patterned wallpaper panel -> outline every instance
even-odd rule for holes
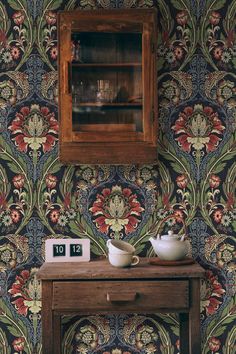
[[[236,213],[235,191],[236,187],[235,139],[236,117],[236,44],[235,39],[236,1],[214,0],[47,0],[0,0],[0,157],[0,354],[41,354],[41,288],[35,274],[44,260],[44,243],[47,238],[87,238],[91,240],[93,257],[106,254],[106,241],[110,238],[124,239],[134,245],[141,256],[154,256],[149,238],[158,233],[165,233],[169,228],[181,234],[186,228],[193,258],[207,270],[201,288],[202,354],[236,354],[236,306],[235,302],[236,282],[236,252],[235,247]],[[58,160],[58,138],[57,11],[63,9],[128,8],[158,7],[158,33],[157,44],[159,121],[158,164],[140,166],[63,166]],[[148,316],[130,314],[121,315],[63,318],[63,354],[79,353],[84,354],[177,354],[179,350],[179,321],[175,314],[155,314]]]

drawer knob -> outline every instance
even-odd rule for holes
[[[135,292],[118,292],[120,293],[114,292],[110,292],[108,293],[107,294],[107,301],[110,302],[131,302],[136,300],[138,294]]]

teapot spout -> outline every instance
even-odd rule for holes
[[[180,241],[185,241],[185,235],[184,233],[181,237]]]

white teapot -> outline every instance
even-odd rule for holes
[[[188,250],[187,242],[185,242],[185,235],[178,235],[173,233],[173,231],[168,231],[168,235],[164,235],[160,236],[158,233],[156,240],[152,236],[149,240],[151,243],[157,256],[162,260],[166,260],[171,261],[181,260],[185,258],[187,254]]]

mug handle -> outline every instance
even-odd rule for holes
[[[140,261],[139,257],[135,255],[132,257],[132,261],[131,266],[137,265]]]
[[[109,246],[111,242],[111,240],[109,238],[106,243],[106,244],[109,249]]]

